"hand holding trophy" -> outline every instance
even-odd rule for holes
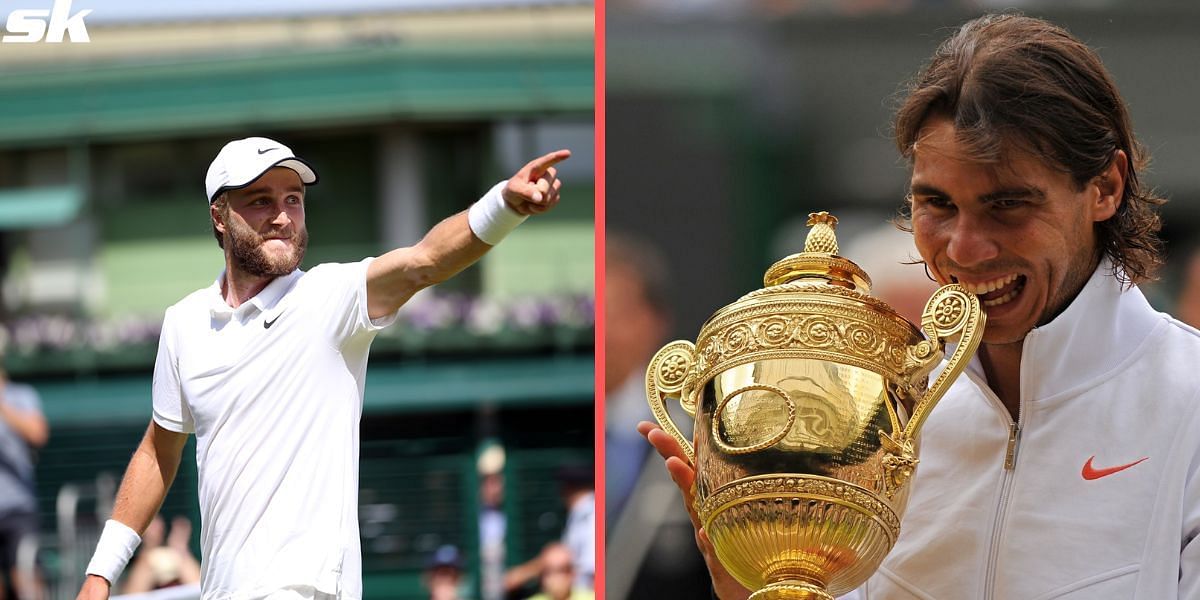
[[[824,212],[811,214],[805,251],[777,262],[764,275],[764,287],[717,311],[702,327],[696,342],[674,341],[658,351],[647,369],[647,397],[660,426],[680,443],[696,471],[693,508],[725,568],[759,600],[827,600],[855,589],[876,570],[897,539],[909,489],[908,483],[918,463],[919,432],[926,416],[966,365],[981,341],[985,316],[976,297],[958,285],[946,285],[935,292],[925,307],[920,330],[870,294],[870,279],[854,262],[838,256],[833,217]],[[675,397],[696,420],[694,448],[666,412],[665,399]],[[928,385],[929,377],[951,342],[957,342],[944,369]]]

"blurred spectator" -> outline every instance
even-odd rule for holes
[[[592,465],[566,465],[559,469],[557,477],[567,514],[566,522],[561,542],[570,554],[574,568],[574,589],[590,591],[594,589],[595,558],[594,472]],[[544,551],[525,563],[512,567],[505,575],[505,583],[508,592],[517,592],[541,576],[544,570]]]
[[[48,441],[49,431],[47,422],[42,413],[38,394],[31,386],[9,382],[5,372],[0,368],[0,576],[5,581],[0,590],[0,598],[14,598],[18,600],[42,598],[43,586],[37,575],[18,568],[18,549],[23,538],[31,538],[36,541],[37,530],[37,511],[34,476],[34,452]]]
[[[503,470],[505,459],[504,448],[497,444],[491,444],[479,456],[477,467],[480,477],[480,511],[479,518],[482,594],[483,600],[501,600],[506,597],[505,580],[505,542],[507,523],[503,508],[504,488]]]
[[[461,600],[460,589],[463,572],[462,558],[459,549],[452,545],[443,545],[437,549],[428,562],[424,578],[424,583],[430,594],[430,600]]]
[[[572,561],[571,552],[564,543],[553,542],[546,545],[540,555],[541,574],[540,579],[541,585],[539,593],[532,596],[528,600],[590,600],[594,598],[594,591],[577,588],[574,583],[575,571]]]
[[[182,585],[199,584],[201,576],[200,562],[191,552],[189,545],[192,529],[191,521],[181,516],[174,518],[164,545],[165,524],[161,516],[156,515],[142,536],[142,542],[122,588],[125,594],[145,592]]]
[[[678,494],[656,455],[650,459],[651,450],[635,429],[638,421],[654,420],[646,400],[645,373],[650,358],[666,341],[672,322],[670,270],[660,250],[647,241],[610,231],[606,241],[605,337],[606,449],[605,454],[607,547],[621,549],[608,555],[606,571],[606,597],[616,599],[662,598],[662,590],[672,590],[672,597],[697,597],[708,592],[708,574],[694,541],[694,531],[686,510],[678,500]],[[687,435],[691,420],[676,402],[667,405],[673,419]],[[664,556],[673,557],[668,561],[655,559]]]
[[[606,284],[605,289],[605,394],[606,412],[605,435],[606,526],[611,529],[629,497],[650,449],[635,428],[639,421],[652,420],[645,393],[645,370],[650,359],[663,343],[670,327],[670,313],[667,302],[669,288],[667,263],[656,248],[640,240],[614,232],[607,235],[605,253]]]
[[[1182,321],[1194,327],[1200,328],[1200,250],[1196,250],[1192,254],[1183,274],[1183,281],[1176,309],[1176,316]]]
[[[574,583],[575,588],[581,590],[592,590],[594,586],[595,564],[595,525],[594,470],[591,465],[567,466],[560,471],[561,488],[564,501],[568,511],[566,524],[562,539],[563,543],[569,550],[575,570]]]

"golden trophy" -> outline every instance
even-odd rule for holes
[[[824,212],[811,214],[805,250],[773,264],[764,275],[764,286],[721,309],[705,322],[694,345],[687,341],[671,342],[656,353],[647,369],[647,399],[660,425],[681,444],[695,468],[694,508],[723,566],[752,593],[751,600],[828,600],[857,588],[875,571],[896,542],[918,456],[919,432],[926,416],[965,367],[981,340],[985,318],[977,297],[956,284],[939,288],[926,304],[919,329],[869,293],[870,279],[856,264],[838,255],[833,217]],[[695,420],[694,449],[666,412],[665,399],[674,397]],[[928,386],[930,372],[942,361],[948,343],[958,341],[945,367]]]

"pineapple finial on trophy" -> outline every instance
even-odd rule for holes
[[[866,273],[851,261],[840,256],[835,230],[838,219],[825,211],[810,213],[807,225],[811,228],[808,233],[803,251],[783,258],[771,266],[764,275],[764,285],[768,287],[795,282],[800,285],[819,284],[826,283],[841,287],[859,291],[864,294],[869,294],[870,280]],[[763,290],[757,290],[750,295],[762,294]]]
[[[811,227],[806,239],[804,253],[826,253],[834,255],[838,255],[839,249],[834,229],[839,220],[825,211],[810,213],[806,226]]]

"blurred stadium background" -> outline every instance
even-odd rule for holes
[[[73,598],[121,474],[150,417],[150,374],[163,310],[187,293],[211,282],[223,267],[203,201],[203,173],[227,140],[257,134],[279,139],[315,165],[322,179],[308,195],[307,220],[312,242],[304,265],[355,260],[414,242],[437,221],[467,206],[492,184],[542,152],[568,146],[575,156],[561,167],[564,197],[556,212],[533,220],[470,271],[412,301],[397,325],[376,338],[368,375],[362,431],[360,512],[366,598],[421,598],[421,573],[434,549],[452,543],[466,556],[465,590],[479,598],[478,456],[489,446],[503,447],[508,563],[519,563],[562,534],[565,512],[554,473],[593,458],[593,6],[577,0],[506,0],[206,3],[76,0],[72,11],[88,9],[89,44],[6,44],[0,48],[0,334],[11,379],[35,385],[50,423],[51,439],[37,460],[41,528],[39,556],[54,598]],[[189,449],[162,513],[199,522],[193,449]],[[21,8],[50,8],[50,0],[27,0]]]
[[[839,236],[845,256],[865,262],[879,259],[847,248],[864,234],[882,226],[895,214],[906,192],[908,170],[890,139],[890,117],[902,87],[954,27],[982,13],[1013,8],[1060,23],[1098,50],[1131,107],[1135,130],[1154,158],[1143,179],[1173,199],[1162,209],[1170,258],[1159,283],[1142,287],[1158,309],[1177,313],[1188,307],[1179,300],[1188,260],[1198,246],[1200,129],[1194,105],[1200,97],[1200,75],[1194,67],[1200,60],[1200,7],[1187,1],[1077,0],[902,0],[610,0],[607,4],[606,85],[606,231],[631,233],[658,245],[670,267],[674,318],[670,339],[694,338],[701,324],[715,309],[760,286],[763,271],[775,260],[802,248],[808,212],[827,209],[841,219]],[[666,516],[643,510],[622,530],[621,515],[608,514],[607,590],[609,598],[655,598],[655,590],[675,589],[682,598],[707,594],[707,580],[685,515],[678,509]],[[639,487],[644,506],[679,501],[670,482],[660,478]],[[906,240],[890,249],[892,266],[908,254]],[[925,278],[918,265],[906,277],[920,281]]]

